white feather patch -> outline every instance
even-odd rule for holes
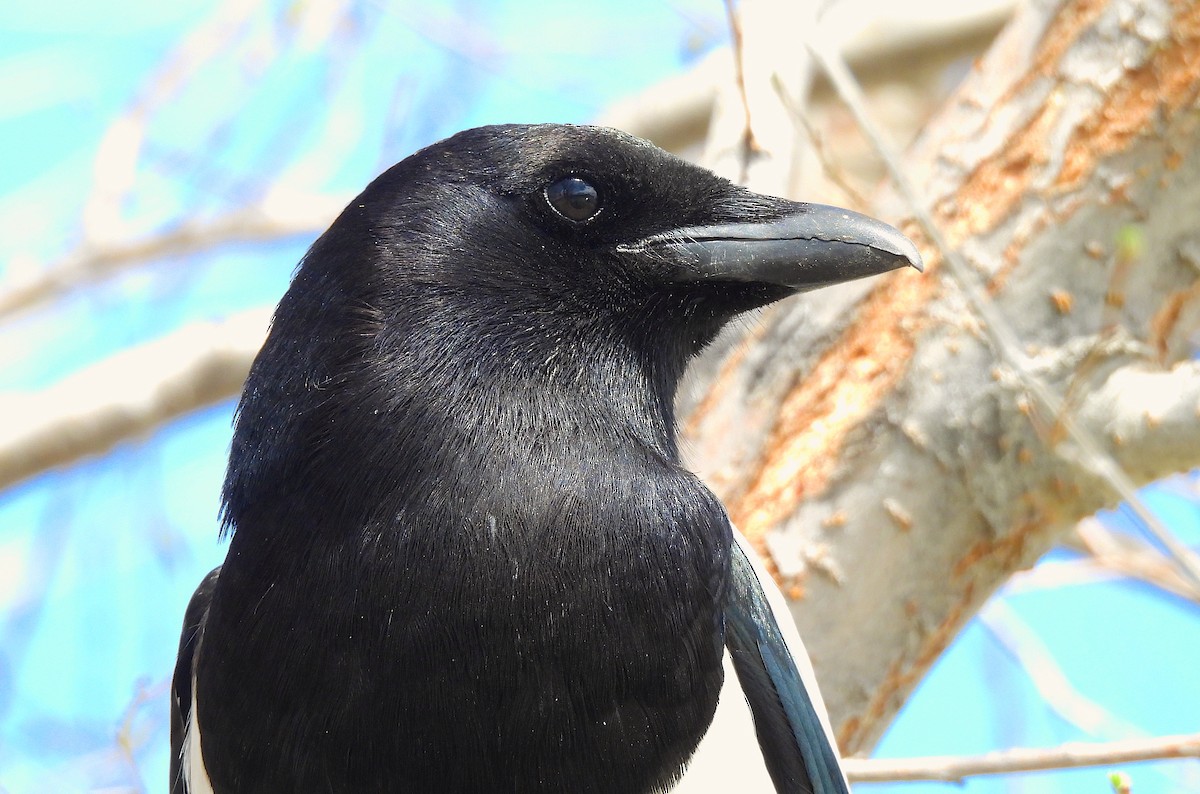
[[[712,725],[703,737],[679,782],[670,789],[671,794],[724,794],[734,791],[744,794],[773,794],[776,790],[768,772],[754,726],[753,716],[740,685],[730,654],[726,651],[724,657],[724,680]],[[831,744],[837,747],[824,703],[820,696],[812,666],[802,642],[786,599],[752,547],[738,529],[733,527],[734,540],[744,551],[760,581],[774,616]]]
[[[189,717],[182,749],[182,773],[188,794],[214,794],[204,763],[201,748],[201,734],[199,725],[196,695],[196,683],[193,676],[192,693]]]
[[[775,790],[759,745],[750,708],[742,691],[730,654],[726,651],[723,658],[724,679],[713,721],[692,756],[682,778],[669,791],[673,794],[727,794],[732,791],[741,794],[774,794]]]

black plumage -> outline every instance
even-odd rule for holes
[[[852,213],[756,195],[633,138],[601,128],[515,125],[470,130],[420,151],[381,175],[349,206],[303,258],[248,378],[239,408],[224,493],[224,522],[232,536],[225,564],[204,580],[187,612],[174,684],[172,790],[231,792],[638,792],[670,789],[708,729],[726,678],[726,643],[751,704],[766,763],[779,791],[841,791],[838,761],[755,576],[718,501],[678,460],[672,399],[685,365],[731,317],[797,291],[920,261],[898,231]]]

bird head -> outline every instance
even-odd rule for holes
[[[421,150],[381,175],[344,213],[317,248],[339,247],[341,255],[307,258],[316,267],[344,267],[350,257],[366,264],[369,271],[353,289],[393,327],[432,321],[447,332],[509,340],[496,349],[545,358],[553,349],[616,334],[636,348],[649,345],[657,355],[684,360],[703,346],[733,316],[798,292],[921,263],[916,247],[893,227],[848,210],[756,194],[641,140],[609,128],[561,125],[503,125],[468,130]]]

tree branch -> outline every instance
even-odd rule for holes
[[[1182,361],[1168,370],[1146,362],[1137,362],[1114,370],[1100,384],[1092,386],[1077,410],[1080,422],[1098,430],[1107,441],[1108,448],[1125,470],[1141,480],[1159,477],[1167,473],[1187,470],[1196,464],[1196,452],[1200,447],[1200,360]]]
[[[0,425],[0,488],[7,487],[49,469],[110,450],[116,444],[148,432],[174,418],[237,394],[265,335],[269,313],[262,309],[244,312],[219,323],[202,323],[187,327],[148,344],[128,350],[84,369],[39,392],[0,394],[0,415],[16,419]]]
[[[1200,758],[1200,733],[1125,740],[1103,743],[1068,743],[1056,748],[1026,748],[997,751],[978,756],[940,756],[905,759],[845,759],[845,767],[851,782],[864,783],[905,781],[926,781],[961,782],[970,777],[1133,763],[1165,759]]]
[[[277,199],[210,219],[185,222],[171,229],[123,243],[109,243],[99,246],[85,245],[56,264],[32,272],[24,278],[0,285],[0,319],[31,308],[84,285],[151,261],[190,256],[223,246],[244,243],[263,243],[299,236],[315,236],[325,229],[346,202],[342,197],[309,196],[287,200],[286,205]]]
[[[1096,518],[1089,518],[1080,522],[1075,532],[1091,557],[1082,561],[1101,571],[1114,575],[1135,578],[1172,594],[1200,605],[1200,589],[1188,578],[1182,575],[1169,558],[1152,545],[1133,536],[1118,533],[1108,528]]]
[[[978,615],[981,623],[1023,668],[1045,705],[1062,719],[1089,734],[1100,736],[1142,736],[1146,732],[1122,720],[1098,703],[1082,694],[1073,684],[1054,658],[1053,653],[1030,626],[1003,599],[991,599]]]

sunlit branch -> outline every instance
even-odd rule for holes
[[[847,759],[845,763],[847,774],[852,782],[930,781],[961,782],[970,777],[1085,767],[1114,765],[1167,759],[1200,758],[1200,733],[1127,740],[1104,743],[1070,743],[1054,748],[1020,748],[993,752],[977,756],[943,756],[903,759]]]
[[[0,489],[52,468],[71,463],[85,456],[101,454],[121,442],[148,433],[172,419],[236,395],[262,342],[269,315],[266,310],[251,310],[218,323],[201,323],[189,326],[153,342],[127,350],[84,369],[41,391],[0,394],[0,413],[12,420],[0,425]]]

